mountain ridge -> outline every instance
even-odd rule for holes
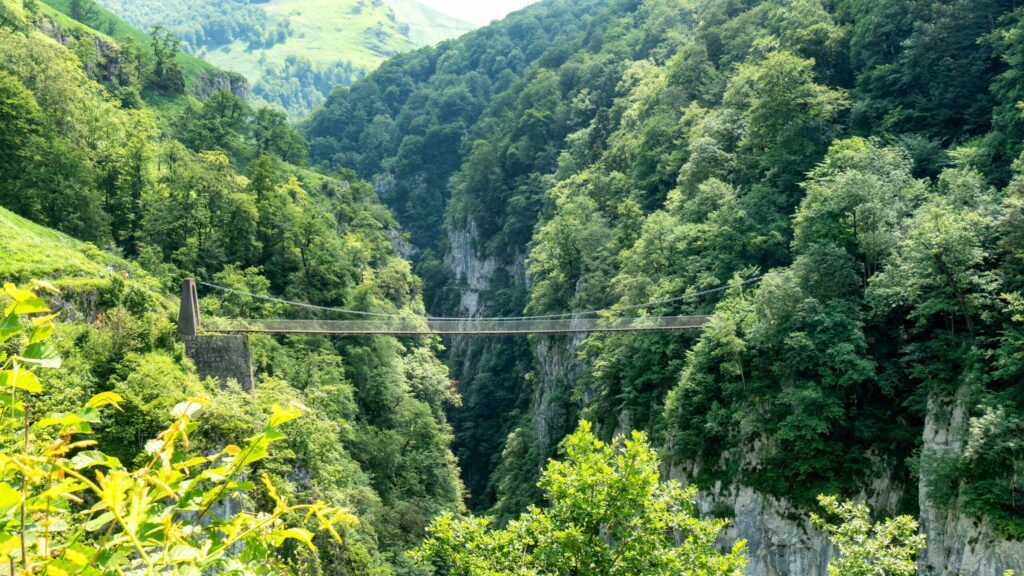
[[[182,39],[184,49],[223,69],[240,73],[249,80],[255,98],[283,108],[293,116],[301,115],[320,103],[335,84],[347,85],[364,75],[390,56],[462,34],[475,26],[442,14],[413,0],[276,0],[254,3],[237,0],[203,0],[196,2],[177,0],[99,0],[104,6],[143,30],[160,24]]]

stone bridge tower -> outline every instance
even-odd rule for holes
[[[187,277],[183,284],[177,326],[177,334],[184,342],[186,353],[202,378],[212,377],[224,384],[229,380],[236,380],[245,391],[252,390],[255,382],[251,364],[247,337],[243,335],[201,335],[201,318],[195,279]]]

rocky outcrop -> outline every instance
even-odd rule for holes
[[[929,467],[922,467],[919,496],[921,527],[928,538],[926,551],[919,557],[919,573],[924,576],[999,576],[1009,569],[1024,575],[1024,542],[1003,540],[995,536],[989,522],[985,518],[978,519],[967,517],[954,510],[945,510],[936,506],[928,497]],[[966,417],[962,390],[953,400],[945,400],[933,395],[929,397],[923,437],[922,453],[925,457],[958,456],[963,449],[966,426]]]
[[[787,501],[760,494],[748,486],[716,486],[712,489],[699,491],[697,501],[701,514],[730,518],[730,524],[719,539],[723,549],[740,539],[746,540],[748,565],[744,576],[825,576],[834,551],[829,542],[806,522],[807,511],[797,508]],[[939,508],[929,498],[927,485],[929,480],[928,467],[922,467],[919,490],[920,520],[922,530],[927,536],[927,548],[919,557],[919,573],[923,576],[999,576],[1009,569],[1024,574],[1024,543],[997,538],[987,520],[967,517],[956,511]],[[943,400],[934,396],[929,399],[922,450],[928,456],[957,456],[963,448],[966,423],[963,399],[959,394],[954,400]],[[885,515],[894,515],[904,491],[881,474],[859,498],[866,500],[873,509]],[[684,484],[696,471],[675,466],[668,475]],[[755,459],[756,445],[746,456],[748,463]]]
[[[62,27],[54,20],[44,15],[39,15],[36,21],[36,27],[40,32],[61,44],[70,47],[79,57],[82,62],[82,66],[89,78],[109,88],[114,88],[126,85],[129,80],[123,52],[119,46],[106,38],[98,35],[85,33],[80,30],[69,30]]]
[[[493,257],[482,258],[478,255],[479,235],[474,222],[469,222],[464,229],[453,229],[448,231],[449,250],[445,258],[446,267],[451,277],[455,279],[460,292],[460,308],[466,316],[477,316],[481,309],[481,294],[488,290],[497,271],[503,269],[514,284],[526,285],[525,255],[516,254],[511,263],[503,263]]]
[[[242,99],[249,99],[249,87],[247,79],[239,73],[216,70],[212,71],[206,70],[201,73],[192,86],[192,94],[203,101],[217,92],[224,91],[229,92]]]
[[[49,17],[39,16],[36,23],[36,28],[45,35],[66,46],[72,47],[82,61],[82,65],[89,78],[102,84],[111,90],[129,85],[134,79],[121,48],[117,44],[102,36],[76,29],[66,29]],[[249,99],[249,85],[245,77],[238,73],[216,70],[204,70],[195,81],[191,91],[194,96],[204,100],[218,91],[227,91],[243,99]],[[176,88],[168,90],[173,93],[182,93],[181,84]]]
[[[471,222],[466,230],[451,230],[448,235],[450,247],[445,262],[451,276],[456,279],[460,295],[459,308],[466,316],[476,316],[480,309],[480,297],[482,292],[486,290],[498,266],[497,262],[493,257],[482,260],[478,257],[475,244],[477,240],[476,227]]]
[[[720,482],[709,489],[701,489],[697,495],[697,508],[702,516],[728,518],[729,524],[720,535],[718,542],[722,549],[727,549],[740,540],[746,540],[747,565],[744,576],[826,576],[828,563],[836,552],[825,536],[811,527],[807,512],[785,499],[762,494],[750,487],[736,483],[724,485]],[[890,481],[888,474],[880,473],[876,481],[855,498],[861,501],[866,501],[873,510],[886,515],[894,515],[904,491],[902,487]],[[685,486],[700,473],[701,464],[695,462],[677,463],[667,471],[667,476]],[[740,455],[742,467],[757,467],[760,461],[761,445],[755,442]],[[878,460],[874,469],[885,470],[886,466]]]
[[[744,576],[826,576],[828,563],[836,552],[825,536],[812,528],[807,518],[808,512],[786,500],[764,495],[747,486],[716,484],[712,489],[698,491],[697,506],[702,516],[727,517],[730,522],[719,538],[719,546],[725,550],[739,540],[746,540],[747,565]],[[889,481],[887,476],[883,475],[864,492],[857,496],[857,500],[866,501],[872,509],[886,515],[894,515],[899,501],[903,495],[902,487]],[[696,470],[676,467],[669,471],[669,476],[685,486]],[[753,463],[756,459],[756,445],[745,457],[747,463]]]
[[[546,454],[556,445],[575,423],[575,416],[582,407],[582,402],[573,398],[575,383],[584,367],[575,354],[585,338],[584,334],[576,334],[571,336],[542,336],[537,338],[535,349],[535,381],[531,405],[531,419],[541,453]]]
[[[747,564],[744,576],[825,576],[827,565],[833,554],[832,546],[824,536],[812,529],[806,520],[793,520],[806,514],[785,501],[761,495],[749,487],[740,487],[732,491],[724,492],[719,487],[712,491],[698,493],[697,505],[702,515],[730,515],[730,523],[720,536],[720,543],[724,549],[741,539],[746,540]]]
[[[52,19],[44,15],[39,15],[36,22],[36,27],[41,33],[63,45],[68,45],[73,38],[61,27]]]

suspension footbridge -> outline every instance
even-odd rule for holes
[[[219,333],[319,334],[341,336],[381,335],[400,336],[425,336],[430,335],[449,336],[549,334],[566,334],[604,332],[665,332],[700,329],[709,317],[705,315],[686,315],[680,316],[621,318],[533,319],[516,320],[486,319],[437,320],[411,317],[382,320],[295,320],[267,319],[263,320],[213,319],[204,324],[204,330]]]
[[[359,319],[248,319],[213,317],[201,320],[195,279],[189,278],[184,283],[177,331],[183,336],[194,336],[200,333],[215,334],[301,334],[339,336],[459,336],[604,333],[623,332],[675,332],[701,329],[709,319],[709,315],[622,316],[623,313],[657,305],[692,299],[725,290],[728,286],[695,292],[678,297],[613,310],[594,310],[561,314],[509,317],[441,317],[388,314],[319,306],[250,293],[206,282],[199,282],[207,288],[324,312],[359,316]],[[744,284],[757,281],[758,277],[743,281]]]

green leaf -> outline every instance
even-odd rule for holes
[[[17,315],[12,312],[6,316],[0,324],[0,343],[5,342],[15,335],[21,332],[21,326]]]
[[[91,408],[97,408],[108,405],[112,405],[117,408],[120,409],[119,403],[124,401],[124,398],[116,392],[106,391],[95,395],[86,403],[86,407]]]
[[[275,530],[271,535],[272,540],[275,547],[280,547],[287,539],[294,539],[307,545],[310,549],[316,551],[312,541],[313,535],[309,530],[302,528],[290,528]]]
[[[45,572],[46,576],[74,576],[77,572],[77,567],[63,559],[58,558],[47,563]]]
[[[30,291],[18,288],[12,283],[8,282],[3,285],[4,291],[16,302],[31,300],[37,296]]]
[[[106,512],[85,523],[83,527],[88,531],[94,531],[102,529],[115,519],[111,512]]]
[[[16,302],[13,306],[12,313],[21,315],[48,312],[50,311],[44,300],[41,298],[34,298],[34,299],[22,302]]]
[[[261,460],[269,456],[268,447],[270,443],[263,434],[261,434],[252,439],[251,443],[242,451],[239,459],[234,462],[239,468]]]
[[[65,560],[77,567],[81,567],[89,565],[96,553],[95,549],[84,545],[80,543],[76,543],[65,549],[63,556]]]
[[[99,412],[94,408],[89,408],[87,407],[80,410],[75,413],[78,416],[83,420],[87,422],[98,424],[102,421]]]
[[[19,358],[25,363],[39,366],[45,368],[59,368],[61,365],[61,359],[57,350],[50,345],[44,342],[36,342],[26,348]]]
[[[46,340],[54,332],[54,328],[52,323],[45,323],[35,327],[31,333],[29,339],[29,344],[34,344]]]
[[[176,404],[171,411],[172,416],[177,419],[185,417],[192,418],[201,411],[206,402],[198,399],[189,399],[189,400]]]
[[[12,387],[19,389],[25,390],[31,393],[38,393],[42,392],[42,387],[37,376],[33,373],[23,368],[21,368],[16,371],[12,369],[6,370],[0,373],[0,389],[8,389]]]
[[[13,535],[6,538],[0,535],[0,556],[5,557],[9,557],[11,553],[15,551],[20,545],[20,539],[17,535]]]
[[[48,532],[61,532],[69,530],[69,525],[67,519],[57,516],[51,516],[47,519],[40,519],[40,525],[45,527]]]
[[[81,452],[75,455],[71,460],[73,467],[78,470],[84,469],[96,466],[103,466],[109,468],[120,468],[122,463],[116,458],[95,450]]]
[[[181,544],[173,546],[169,552],[169,557],[172,563],[178,563],[194,561],[201,559],[202,555],[200,550],[194,547]]]
[[[21,496],[19,491],[4,483],[0,483],[0,509],[7,510],[19,505],[21,501]]]
[[[288,437],[286,435],[272,428],[267,427],[264,431],[260,436],[265,439],[267,443],[271,443],[279,441]]]
[[[272,405],[272,413],[269,422],[269,426],[273,427],[277,427],[283,424],[298,418],[302,415],[302,410],[297,408],[284,408],[277,404]]]
[[[23,413],[24,407],[23,403],[10,393],[4,392],[0,392],[0,407],[5,409],[10,408],[14,410],[19,416]],[[1,374],[0,378],[2,378]]]
[[[59,315],[55,313],[49,315],[33,317],[31,320],[32,326],[37,327],[46,324],[52,324],[53,320]]]
[[[286,503],[280,496],[275,486],[266,473],[261,475],[261,480],[267,491],[267,493],[275,503],[275,512],[283,510],[286,508]]]
[[[58,426],[65,427],[78,425],[87,422],[78,415],[73,413],[57,413],[42,419],[36,423],[37,427],[43,428],[51,426]]]

